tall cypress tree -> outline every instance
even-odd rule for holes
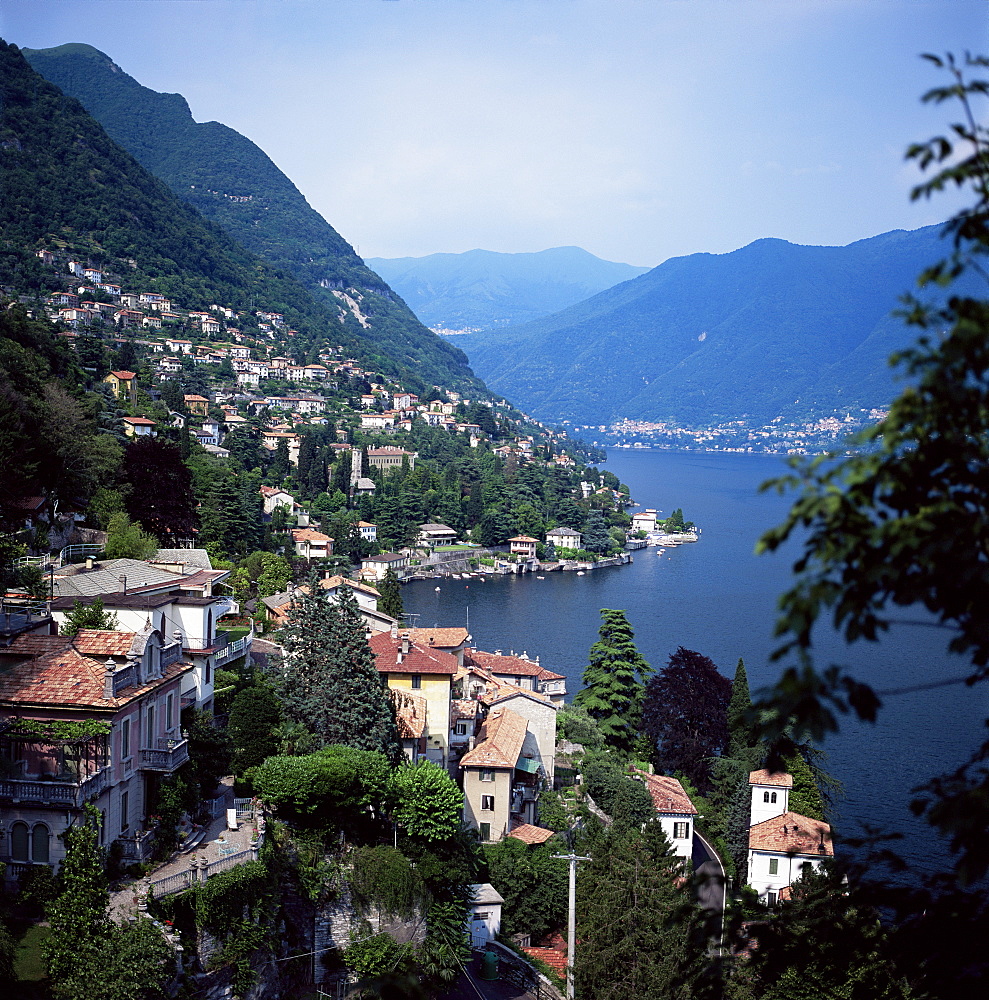
[[[653,671],[635,647],[633,631],[623,610],[601,609],[603,622],[599,630],[599,640],[590,648],[589,663],[582,676],[582,688],[575,697],[575,703],[581,705],[598,723],[609,746],[624,752],[631,750],[638,731],[644,681]]]
[[[393,570],[389,569],[379,588],[380,598],[378,604],[378,610],[382,613],[401,621],[404,614],[404,607],[397,576]]]
[[[366,627],[349,587],[341,587],[338,602],[330,604],[313,575],[310,579],[309,591],[291,608],[282,641],[287,653],[278,684],[278,691],[289,719],[304,726],[314,734],[323,746],[342,745],[385,753],[392,760],[402,753],[393,711],[387,698],[383,678],[378,672],[366,636]]]
[[[727,712],[729,735],[728,754],[734,758],[751,745],[751,728],[747,720],[747,714],[752,705],[747,675],[743,659],[739,658],[731,689],[731,695]]]

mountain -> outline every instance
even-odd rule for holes
[[[367,263],[383,276],[426,324],[435,329],[460,330],[482,330],[524,323],[556,312],[615,285],[644,273],[648,268],[605,261],[577,247],[561,247],[534,253],[498,253],[481,249],[458,254],[440,253],[418,258],[368,258]]]
[[[460,349],[429,331],[379,276],[366,267],[347,242],[310,206],[301,193],[258,146],[232,129],[217,122],[197,123],[182,95],[159,93],[144,87],[114,64],[107,55],[87,45],[71,44],[40,50],[25,49],[23,55],[41,75],[78,100],[120,146],[201,214],[221,227],[242,246],[295,278],[335,312],[341,312],[355,337],[369,341],[368,349],[391,358],[415,372],[419,386],[435,384],[476,392],[484,391]]]
[[[549,317],[499,332],[459,337],[475,369],[489,385],[541,419],[605,425],[619,418],[707,425],[747,416],[758,420],[815,418],[843,408],[883,406],[893,395],[893,380],[885,358],[913,337],[891,313],[922,271],[950,249],[939,239],[940,226],[913,231],[895,231],[841,247],[798,246],[779,239],[763,239],[723,256],[701,253],[669,260],[643,275]]]
[[[283,312],[304,338],[333,337],[354,345],[358,343],[334,313],[315,301],[302,286],[249,253],[220,228],[210,224],[119,147],[80,105],[33,71],[16,47],[0,42],[0,253],[0,282],[16,290],[44,289],[51,272],[41,268],[33,249],[47,244],[63,246],[97,266],[127,275],[130,285],[161,292],[190,307],[208,307],[213,301],[245,309],[251,305]]]

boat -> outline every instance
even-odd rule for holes
[[[440,592],[441,590],[442,589],[438,586],[434,588],[435,590],[435,592]]]

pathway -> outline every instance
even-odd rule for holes
[[[178,875],[189,868],[194,858],[214,862],[227,855],[249,850],[253,828],[251,820],[239,820],[237,831],[227,830],[226,809],[234,807],[233,777],[222,778],[217,797],[222,797],[224,802],[218,816],[206,824],[204,837],[193,847],[181,849],[166,862],[149,872],[145,878],[150,881],[157,881],[172,875]],[[137,907],[137,895],[145,879],[129,883],[110,895],[110,913],[113,920],[120,922],[133,916]],[[222,834],[223,842],[218,841]]]

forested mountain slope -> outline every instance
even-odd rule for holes
[[[79,101],[115,141],[205,217],[218,224],[245,248],[298,279],[318,298],[334,308],[347,303],[333,294],[351,290],[363,321],[350,312],[354,336],[370,341],[374,350],[414,369],[422,385],[435,383],[475,391],[481,388],[461,350],[426,329],[380,277],[366,267],[350,246],[307,202],[301,193],[258,146],[235,131],[217,122],[196,123],[182,95],[161,94],[144,87],[117,67],[109,57],[89,45],[71,44],[43,50],[25,50],[25,56],[39,73]]]
[[[369,258],[367,263],[376,269],[430,327],[452,330],[482,330],[523,323],[554,313],[615,285],[644,273],[648,268],[603,260],[578,247],[560,247],[533,253],[499,253],[479,249],[461,253],[438,253],[419,258]]]
[[[727,255],[698,254],[672,259],[641,276],[548,318],[499,332],[459,337],[476,370],[490,385],[542,419],[604,425],[617,418],[707,424],[748,416],[757,419],[816,417],[844,407],[882,406],[891,398],[893,385],[886,357],[909,339],[901,320],[891,315],[901,295],[915,288],[919,272],[948,252],[936,226],[914,231],[895,231],[841,247],[797,246],[778,239],[762,239]]]

